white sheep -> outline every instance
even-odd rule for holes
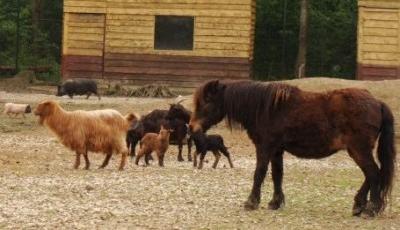
[[[20,104],[10,103],[6,103],[4,106],[4,114],[6,114],[11,117],[10,113],[11,114],[15,114],[15,116],[16,118],[18,114],[22,114],[22,115],[25,119],[25,113],[31,113],[31,108],[29,104]]]

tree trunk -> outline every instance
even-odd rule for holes
[[[307,45],[307,41],[308,13],[308,0],[300,0],[301,4],[300,15],[299,38],[299,44],[297,60],[295,70],[295,74],[297,78],[301,78],[305,77],[306,67],[306,59]]]
[[[39,52],[38,44],[39,28],[40,21],[41,7],[41,0],[33,0],[32,3],[32,47],[32,51],[35,56],[37,56]],[[35,67],[37,65],[36,60],[38,58],[34,58],[32,63]]]

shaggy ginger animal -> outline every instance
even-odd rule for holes
[[[35,115],[39,116],[39,123],[49,128],[59,139],[63,145],[76,152],[76,158],[74,168],[77,169],[80,164],[80,156],[83,155],[85,160],[85,169],[89,169],[90,165],[88,156],[88,152],[104,153],[106,156],[100,168],[106,167],[113,153],[117,154],[122,153],[119,170],[123,170],[128,152],[124,139],[131,122],[138,118],[133,114],[129,114],[124,117],[117,111],[112,109],[88,111],[79,110],[75,111],[65,111],[57,102],[51,101],[44,101],[38,105],[34,113]]]
[[[157,153],[159,166],[162,167],[164,166],[163,162],[165,153],[167,150],[169,146],[169,141],[170,133],[173,131],[170,129],[166,129],[162,125],[159,134],[153,133],[148,133],[143,137],[141,141],[140,146],[141,147],[137,155],[135,160],[135,164],[138,165],[140,159],[144,154],[145,156],[145,162],[147,166],[150,163],[148,162],[152,152],[154,151]]]
[[[29,104],[22,104],[6,103],[4,106],[4,114],[6,114],[11,117],[10,113],[11,114],[14,114],[16,118],[19,115],[17,114],[22,114],[22,115],[25,119],[25,113],[31,113],[31,108]]]

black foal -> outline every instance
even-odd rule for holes
[[[194,159],[194,167],[197,167],[197,154],[200,154],[200,162],[198,168],[202,169],[205,156],[207,152],[208,151],[212,151],[215,157],[214,165],[211,167],[216,168],[219,161],[221,155],[220,152],[226,156],[230,165],[231,168],[233,168],[233,165],[230,157],[230,153],[228,152],[227,148],[224,144],[223,138],[219,135],[207,135],[204,133],[200,131],[196,132],[191,134],[191,140],[193,140],[195,144],[196,148],[193,159]]]

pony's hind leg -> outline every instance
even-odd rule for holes
[[[383,201],[380,197],[379,190],[379,169],[373,158],[372,149],[362,151],[354,149],[348,149],[349,154],[361,169],[365,177],[365,180],[363,184],[360,188],[355,197],[355,202],[353,208],[353,215],[358,215],[363,212],[370,216],[374,216],[379,213],[383,205]],[[367,198],[368,190],[370,190],[370,203],[367,202]]]
[[[190,137],[187,141],[188,151],[188,160],[189,162],[192,161],[191,149],[192,147],[192,140]]]
[[[285,199],[284,194],[282,190],[283,167],[283,151],[278,151],[275,155],[271,157],[271,166],[273,183],[274,187],[274,191],[273,196],[271,200],[268,205],[268,208],[272,210],[276,210],[280,208],[282,204],[284,204]]]
[[[215,160],[212,167],[213,168],[215,169],[217,167],[219,160],[221,156],[221,154],[217,151],[213,151],[214,157],[215,155]]]
[[[260,202],[261,186],[265,178],[267,171],[270,158],[270,154],[263,148],[259,145],[256,146],[256,151],[257,161],[253,179],[253,187],[251,192],[247,200],[244,205],[245,209],[250,210],[254,210],[258,208]]]

